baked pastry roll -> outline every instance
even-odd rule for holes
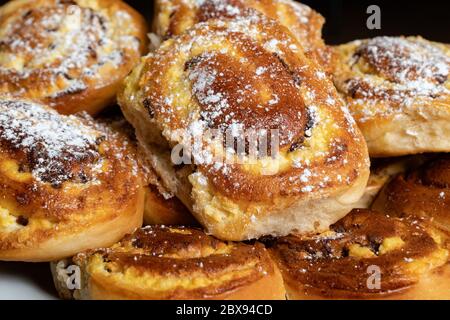
[[[194,226],[198,224],[190,212],[178,198],[172,196],[167,198],[159,191],[157,186],[150,184],[146,190],[146,197],[144,209],[144,223],[147,225],[187,225]]]
[[[288,298],[295,299],[449,299],[450,264],[448,264],[449,252],[443,245],[442,239],[428,226],[412,216],[400,218],[369,210],[356,210],[331,227],[330,231],[316,236],[293,236],[277,239],[269,251],[277,262],[284,277]]]
[[[169,225],[173,226],[177,225],[188,226],[198,226],[198,223],[183,203],[175,196],[163,187],[158,177],[151,167],[152,166],[147,165],[147,160],[145,154],[138,152],[139,156],[139,160],[143,163],[146,174],[147,181],[145,202],[144,209],[144,225]]]
[[[70,256],[87,249],[111,245],[136,228],[142,226],[144,195],[141,176],[132,150],[126,137],[114,132],[104,125],[96,123],[89,117],[63,116],[46,106],[30,102],[7,100],[0,100],[0,260],[27,261],[50,261]]]
[[[198,24],[185,34],[167,41],[156,51],[147,56],[128,78],[119,100],[125,115],[136,130],[138,139],[151,164],[166,189],[178,197],[210,233],[221,239],[237,241],[268,235],[286,235],[295,230],[302,232],[323,230],[350,211],[363,194],[369,175],[369,161],[364,139],[332,84],[315,62],[306,58],[297,40],[282,26],[275,21],[255,13],[251,17],[225,21],[212,20]]]
[[[147,42],[145,20],[135,11],[121,0],[14,0],[0,7],[0,96],[38,101],[48,105],[64,114],[72,114],[82,111],[86,111],[93,115],[114,102],[120,84],[140,58],[146,52]]]
[[[66,298],[102,300],[100,299],[179,300],[200,300],[205,299],[224,300],[285,300],[285,290],[280,273],[263,245],[257,243],[253,245],[223,242],[205,234],[201,230],[179,227],[151,226],[138,230],[110,248],[94,250],[79,254],[71,260],[51,264],[56,286],[61,295]],[[79,289],[71,292],[67,288],[67,268],[73,264],[79,267],[82,281]]]
[[[414,156],[407,156],[396,158],[386,158],[372,159],[370,177],[363,196],[354,207],[357,208],[370,208],[377,196],[384,186],[399,174],[404,173],[409,170],[416,168],[421,165],[431,157],[431,155],[416,155]]]
[[[273,19],[278,20],[281,24],[289,29],[301,44],[308,55],[315,58],[324,68],[331,67],[333,60],[332,50],[325,44],[322,38],[322,30],[325,20],[320,14],[306,5],[290,0],[206,0],[202,1],[190,0],[155,0],[155,7],[154,32],[163,39],[183,33],[197,23],[206,21],[210,19],[238,18],[248,14],[248,9],[254,9]]]
[[[371,157],[383,157],[432,152],[450,152],[450,140],[442,137],[448,137],[450,132],[450,82],[449,78],[450,62],[450,49],[448,45],[428,41],[419,37],[379,37],[369,40],[355,41],[336,48],[338,58],[334,74],[335,83],[339,91],[346,99],[352,113],[366,139]]]
[[[146,157],[139,151],[134,128],[128,123],[121,112],[119,106],[113,108],[109,108],[99,115],[96,120],[106,124],[116,132],[120,133],[128,137],[130,147],[136,155],[136,159],[144,177],[145,192],[144,215],[144,224],[149,225],[174,225],[197,226],[198,224],[189,211],[178,199],[164,189],[159,181],[158,177],[147,163]]]
[[[450,236],[450,155],[439,155],[425,163],[419,168],[399,175],[386,186],[377,198],[373,206],[376,210],[382,210],[390,215],[399,216],[406,214],[417,216],[426,220],[439,230]]]

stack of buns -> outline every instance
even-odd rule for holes
[[[450,157],[450,46],[415,37],[382,37],[331,47],[322,40],[323,16],[306,6],[291,0],[157,0],[149,43],[145,19],[121,0],[12,0],[0,9],[0,261],[50,262],[55,286],[64,299],[450,299]]]

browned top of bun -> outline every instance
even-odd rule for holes
[[[155,24],[156,33],[166,38],[172,36],[181,34],[197,23],[213,19],[236,18],[247,15],[247,9],[254,9],[273,19],[277,20],[291,31],[301,44],[305,50],[318,60],[324,66],[329,64],[332,58],[331,51],[326,47],[322,37],[322,30],[325,20],[321,15],[307,6],[293,1],[279,0],[226,0],[222,1],[212,0],[207,0],[199,2],[194,0],[158,0]]]
[[[374,205],[377,209],[382,210],[392,215],[402,215],[404,214],[413,215],[424,218],[433,224],[434,226],[450,235],[450,157],[447,155],[439,155],[434,157],[419,168],[405,174],[397,176],[383,191],[377,199]]]
[[[356,181],[367,168],[368,164],[366,147],[361,135],[332,84],[317,64],[306,57],[299,43],[283,26],[252,11],[249,16],[240,19],[219,21],[213,20],[199,24],[185,34],[165,42],[159,49],[148,56],[143,64],[136,85],[132,100],[140,108],[145,108],[152,120],[161,130],[171,146],[190,143],[186,137],[201,136],[210,128],[222,132],[236,128],[240,130],[279,130],[279,151],[274,160],[267,158],[269,165],[280,167],[274,174],[262,174],[265,168],[262,159],[256,159],[255,166],[247,162],[218,165],[208,161],[204,153],[193,154],[200,174],[218,191],[227,197],[237,200],[271,203],[275,197],[309,197],[312,191],[328,193]],[[206,150],[214,154],[216,147],[223,150],[216,140],[205,145]]]
[[[135,159],[134,151],[125,136],[114,132],[107,126],[97,123],[88,116],[62,116],[52,109],[35,103],[9,100],[0,100],[0,212],[0,250],[9,250],[29,246],[59,235],[63,235],[119,215],[122,211],[135,206],[136,198],[141,186],[141,175]]]
[[[242,287],[249,285],[265,277],[274,273],[274,265],[264,247],[260,244],[250,245],[239,243],[224,242],[212,237],[197,229],[178,227],[150,226],[138,230],[133,234],[126,237],[119,243],[110,248],[91,251],[77,256],[73,259],[77,264],[85,266],[93,282],[102,283],[108,282],[109,290],[114,291],[122,288],[124,294],[133,297],[161,299],[199,299],[223,297]]]
[[[93,113],[99,111],[90,105],[97,104],[99,99],[106,99],[105,104],[110,103],[113,98],[110,93],[106,95],[102,90],[123,79],[145,51],[146,41],[146,31],[144,19],[130,7],[121,1],[103,0],[77,0],[73,1],[51,0],[29,0],[25,1],[12,1],[0,8],[0,96],[31,99],[50,105],[66,115],[85,110]],[[116,95],[113,89],[112,96]]]
[[[316,295],[327,297],[343,298],[347,297],[358,298],[375,298],[404,291],[418,282],[421,276],[445,264],[448,258],[448,251],[442,248],[440,242],[430,230],[414,217],[394,218],[378,212],[367,210],[355,210],[337,223],[331,226],[331,231],[322,235],[314,236],[290,236],[277,240],[271,250],[278,261],[286,277],[288,284],[308,295]],[[381,272],[381,288],[368,288],[369,271],[371,266],[377,267]]]
[[[420,105],[435,103],[436,107],[443,104],[448,104],[450,85],[449,75],[450,67],[450,50],[446,45],[428,41],[419,37],[378,37],[368,40],[360,40],[336,47],[336,51],[339,56],[335,72],[335,81],[339,91],[345,95],[349,102],[351,110],[355,113],[356,120],[364,122],[376,117],[387,117],[399,112],[404,112],[404,108]]]

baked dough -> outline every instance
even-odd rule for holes
[[[189,211],[178,198],[174,197],[167,198],[159,191],[157,186],[153,185],[149,185],[146,189],[146,199],[144,209],[144,223],[147,225],[173,225],[194,226],[198,225],[198,223]]]
[[[203,299],[226,300],[285,300],[285,290],[280,273],[264,247],[257,243],[253,245],[222,242],[196,229],[176,227],[151,226],[137,230],[134,234],[127,236],[120,242],[108,249],[99,249],[80,254],[70,260],[52,264],[52,268],[56,286],[63,297],[73,297],[77,299],[90,299],[177,300],[199,300]],[[81,289],[70,292],[67,288],[66,268],[73,264],[80,268],[82,281]]]
[[[111,245],[135,229],[142,226],[144,198],[144,192],[141,175],[135,159],[135,155],[126,138],[105,125],[96,122],[86,115],[82,117],[60,115],[53,109],[36,103],[14,100],[0,100],[0,260],[21,261],[51,261],[71,256],[83,250]]]
[[[147,28],[144,18],[121,0],[12,0],[0,8],[0,96],[38,101],[54,108],[64,114],[72,114],[82,111],[86,111],[93,115],[115,102],[117,91],[121,83],[142,55],[147,52]]]
[[[165,188],[177,196],[192,212],[208,232],[221,239],[237,241],[269,235],[282,236],[293,232],[323,231],[350,211],[363,194],[369,175],[369,160],[364,139],[331,82],[317,64],[304,56],[301,46],[288,30],[274,21],[254,12],[245,18],[219,21],[213,20],[198,24],[183,35],[168,40],[156,51],[147,56],[126,80],[124,89],[119,96],[119,102],[126,117],[135,128],[142,149]],[[251,151],[250,143],[252,132],[271,140],[263,155]],[[192,155],[187,161],[176,162],[178,154]],[[247,147],[241,148],[233,142],[240,137]],[[221,138],[227,135],[232,138],[232,144],[226,143]]]
[[[136,159],[144,177],[145,193],[144,216],[144,224],[149,225],[171,225],[198,226],[198,224],[189,211],[182,203],[162,186],[157,176],[152,169],[147,163],[146,157],[139,151],[134,129],[125,119],[118,106],[113,108],[109,108],[100,114],[96,119],[106,124],[116,132],[120,133],[128,137],[129,146],[136,155]]]
[[[399,175],[392,180],[383,190],[377,198],[373,206],[377,210],[382,210],[388,214],[395,216],[401,216],[405,214],[412,215],[425,219],[437,229],[446,234],[446,238],[450,236],[450,156],[448,154],[435,156],[418,168]]]
[[[346,98],[349,108],[362,131],[366,139],[371,157],[386,157],[429,152],[450,152],[450,81],[449,77],[450,63],[450,46],[428,41],[419,37],[379,37],[369,40],[356,41],[336,47],[337,57],[334,75],[335,83],[340,93]]]
[[[414,156],[407,156],[395,158],[388,158],[372,159],[371,167],[371,171],[368,183],[363,196],[354,207],[356,208],[364,208],[366,209],[371,207],[374,201],[383,187],[399,174],[400,174],[418,167],[428,160],[432,155],[416,155]]]
[[[289,299],[368,299],[423,300],[446,300],[450,298],[449,284],[450,276],[449,251],[444,247],[442,238],[430,226],[411,216],[400,218],[369,210],[356,210],[331,227],[331,231],[315,236],[291,236],[279,239],[272,245],[270,251],[277,262],[283,275]],[[380,277],[377,282],[377,271]]]
[[[202,1],[190,0],[155,0],[155,17],[153,27],[154,33],[163,39],[176,35],[179,35],[196,24],[211,19],[238,18],[247,14],[247,9],[255,9],[267,16],[280,22],[281,24],[289,29],[303,47],[308,56],[314,58],[328,71],[334,61],[333,51],[324,42],[322,38],[322,30],[325,20],[320,14],[306,5],[290,0],[206,0]]]

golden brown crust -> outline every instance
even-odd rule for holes
[[[383,299],[390,298],[397,299],[408,298],[424,299],[437,298],[433,293],[433,285],[439,288],[440,299],[449,299],[450,292],[442,290],[441,282],[448,283],[450,279],[447,265],[449,253],[444,247],[439,237],[425,224],[413,217],[395,218],[375,211],[365,210],[356,210],[331,227],[331,231],[319,236],[290,236],[276,240],[271,249],[271,253],[280,266],[290,297],[308,299],[318,298],[339,299],[349,298],[360,299]],[[380,273],[380,287],[369,278],[377,269]],[[429,285],[426,291],[420,292],[417,288],[425,289],[421,285],[422,279]],[[433,278],[435,282],[428,283]]]
[[[243,240],[269,233],[285,235],[297,227],[305,230],[328,228],[330,218],[334,222],[348,212],[348,208],[333,211],[334,205],[330,205],[330,217],[317,220],[301,209],[294,209],[299,203],[341,197],[348,191],[347,204],[358,200],[368,177],[368,159],[365,143],[353,120],[348,114],[334,87],[317,64],[305,57],[299,44],[283,26],[255,12],[247,18],[222,21],[211,20],[197,25],[185,34],[167,41],[156,51],[150,54],[128,79],[119,100],[126,116],[135,127],[141,143],[154,151],[158,149],[170,159],[171,147],[182,146],[188,148],[196,138],[202,138],[201,152],[190,150],[194,164],[186,178],[192,186],[192,197],[194,204],[179,194],[181,187],[171,188],[169,178],[155,168],[167,188],[181,199],[208,230],[216,236],[229,240]],[[240,155],[233,154],[229,148],[224,148],[222,138],[237,128],[239,132],[270,132],[274,129],[278,130],[279,143],[274,148],[274,158],[269,156],[240,158],[251,148],[246,146]],[[294,223],[291,230],[251,230],[254,219],[269,219],[272,213],[277,214],[291,208],[291,213],[306,214],[303,221]],[[207,135],[210,129],[218,131],[219,140]],[[271,225],[261,221],[260,225]]]
[[[450,237],[450,159],[448,155],[439,155],[430,160],[416,170],[412,170],[405,174],[399,175],[386,186],[376,200],[373,206],[376,210],[382,210],[390,215],[399,216],[404,214],[411,215],[426,219],[429,223]]]
[[[147,163],[145,156],[139,151],[134,129],[125,119],[118,106],[115,108],[110,108],[99,115],[96,120],[106,124],[114,130],[128,137],[130,146],[137,155],[136,159],[144,177],[145,192],[144,215],[144,223],[147,225],[171,225],[198,226],[197,222],[186,207],[175,197],[164,189],[159,181],[157,176],[152,169]]]
[[[74,114],[81,111],[86,111],[93,115],[114,102],[121,82],[146,51],[147,43],[145,19],[122,1],[110,0],[14,0],[0,8],[0,96],[14,98],[35,100],[49,105],[64,114]]]
[[[164,39],[172,36],[181,34],[199,22],[204,22],[210,19],[238,18],[246,15],[248,9],[253,9],[258,11],[269,17],[278,21],[292,32],[309,56],[316,59],[328,72],[334,58],[332,50],[326,46],[322,38],[322,30],[325,20],[320,14],[303,4],[288,0],[228,0],[222,1],[212,0],[208,0],[200,2],[193,0],[157,0],[155,14],[154,28],[155,33]]]
[[[145,179],[145,184],[144,224],[149,225],[171,225],[198,226],[197,222],[181,201],[166,191],[161,185],[157,176],[148,165],[144,155],[138,149],[134,128],[125,120],[119,109],[112,112],[108,112],[96,119],[109,124],[115,131],[120,132],[128,137],[134,152],[137,154],[137,160]]]
[[[166,199],[161,193],[155,185],[149,185],[146,190],[146,198],[144,210],[144,223],[147,225],[173,225],[196,226],[198,223],[189,211],[178,198],[174,197]]]
[[[371,171],[368,183],[365,190],[364,195],[353,208],[370,208],[383,187],[399,174],[409,171],[418,167],[430,159],[431,155],[417,155],[413,156],[407,156],[395,158],[376,158],[371,160]]]
[[[148,226],[126,237],[119,243],[108,249],[100,249],[77,255],[72,261],[82,268],[83,278],[87,280],[82,290],[74,293],[74,297],[85,299],[211,299],[284,299],[285,292],[281,276],[265,248],[260,244],[249,245],[238,243],[226,243],[207,235],[199,230],[180,227]]]
[[[88,116],[81,117],[60,115],[48,107],[34,103],[14,100],[0,100],[0,260],[48,261],[70,256],[82,250],[111,244],[141,225],[144,199],[141,174],[137,165],[134,152],[125,136],[115,132],[106,126],[95,122]]]
[[[450,50],[447,45],[431,42],[419,37],[380,37],[369,40],[355,41],[335,48],[338,56],[334,73],[335,84],[340,92],[347,100],[350,110],[366,138],[371,156],[383,157],[430,152],[450,152],[449,140],[441,137],[448,136],[450,129],[450,81],[449,77],[450,63]]]

